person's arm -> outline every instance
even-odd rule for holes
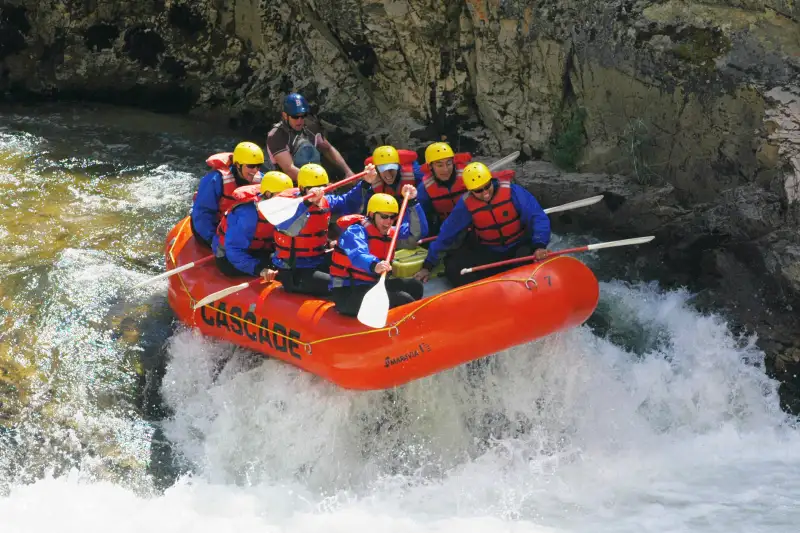
[[[551,227],[549,218],[533,195],[529,191],[518,185],[512,184],[511,188],[512,196],[512,202],[520,214],[524,227],[531,233],[531,244],[534,250],[546,248],[550,241],[551,231]]]
[[[295,166],[290,153],[287,148],[286,150],[274,155],[275,162],[279,169],[286,174],[296,183],[299,170],[299,168]]]
[[[350,260],[354,267],[363,271],[374,273],[375,265],[385,258],[379,258],[370,253],[366,231],[363,226],[355,224],[348,227],[340,237],[338,242],[340,247]]]
[[[340,153],[325,137],[321,130],[321,127],[317,123],[312,123],[307,126],[309,131],[313,134],[315,147],[319,150],[321,154],[327,158],[332,163],[342,169],[346,178],[354,174]]]
[[[412,164],[413,172],[415,180],[415,185],[421,185],[424,174],[418,162],[414,161]]]
[[[371,194],[371,185],[364,180],[358,180],[350,190],[342,194],[329,194],[325,195],[328,202],[332,217],[337,217],[352,214],[359,214],[365,211],[367,203],[367,199]]]
[[[225,255],[229,262],[240,271],[257,276],[263,266],[261,261],[253,257],[248,250],[255,233],[258,220],[258,215],[254,204],[248,204],[236,208],[228,214],[227,228],[225,242]]]
[[[472,217],[462,197],[442,225],[438,237],[429,245],[427,257],[423,264],[423,268],[430,271],[439,263],[439,255],[443,250],[447,250],[456,240],[461,232],[469,227],[472,221]]]
[[[419,240],[427,235],[428,229],[427,220],[424,211],[419,203],[415,200],[409,200],[407,208],[408,216],[403,221],[400,227],[398,236],[397,245],[397,249],[415,249]]]
[[[217,219],[219,207],[219,202],[223,191],[221,175],[220,171],[212,171],[205,175],[201,180],[198,187],[197,195],[192,206],[191,217],[195,230],[199,233],[201,237],[210,243],[212,241],[217,229]]]
[[[281,127],[277,127],[268,135],[266,145],[270,156],[274,161],[279,170],[285,173],[296,183],[299,168],[294,165],[289,146],[289,134]]]

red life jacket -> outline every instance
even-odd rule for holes
[[[454,163],[456,176],[452,188],[447,188],[442,182],[435,178],[428,164],[422,165],[423,175],[422,182],[435,210],[439,216],[440,221],[443,221],[452,211],[460,198],[466,190],[462,177],[464,167],[472,160],[471,154],[467,153],[456,153],[454,156]]]
[[[504,246],[515,242],[523,236],[525,231],[520,215],[513,203],[511,195],[511,183],[507,181],[502,181],[496,186],[496,190],[490,201],[486,203],[479,200],[472,194],[468,193],[464,195],[465,205],[472,215],[473,231],[479,243],[490,246]]]
[[[219,247],[224,251],[226,233],[228,216],[232,210],[241,205],[259,201],[260,184],[252,184],[254,185],[243,186],[236,189],[233,194],[236,202],[224,215],[217,228],[217,234],[219,242]],[[257,208],[258,215],[258,219],[254,235],[249,244],[248,250],[252,251],[265,250],[270,250],[273,248],[275,227],[268,221]]]
[[[331,219],[329,204],[323,196],[323,207],[319,207],[315,204],[308,209],[309,217],[304,227],[296,237],[292,237],[280,231],[276,231],[274,236],[276,253],[277,257],[291,264],[292,260],[297,257],[313,257],[323,255],[328,245],[328,227]],[[300,189],[294,188],[281,193],[281,196],[297,197]]]
[[[219,201],[217,219],[221,220],[225,213],[230,210],[237,201],[233,193],[239,186],[231,170],[233,154],[232,152],[223,152],[209,156],[206,161],[209,167],[220,172],[223,179],[223,187],[222,196]],[[253,184],[260,184],[263,174],[259,172],[254,178]],[[192,201],[196,198],[196,191]]]
[[[416,181],[413,169],[413,162],[417,160],[417,154],[412,150],[397,150],[400,158],[400,168],[397,177],[392,185],[387,185],[382,179],[376,184],[372,185],[372,189],[374,193],[384,193],[389,194],[402,201],[402,196],[400,192],[405,184],[409,184],[416,187]],[[372,155],[365,160],[365,166],[373,162]]]
[[[366,230],[369,250],[371,254],[382,260],[386,258],[396,227],[391,227],[387,235],[382,235],[375,225],[362,215],[350,215],[339,218],[336,224],[343,230],[353,224],[358,223],[364,226]],[[369,273],[354,266],[349,258],[337,244],[334,248],[330,270],[330,275],[334,277],[371,281],[377,280],[379,276],[373,272]]]

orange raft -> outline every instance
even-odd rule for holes
[[[362,390],[383,389],[404,384],[583,323],[594,312],[599,296],[598,282],[589,268],[575,258],[560,256],[535,264],[528,264],[471,284],[426,297],[419,301],[390,310],[386,328],[371,329],[352,318],[339,315],[330,301],[284,292],[280,283],[256,284],[194,311],[193,303],[212,293],[242,282],[249,278],[229,278],[221,274],[212,261],[169,277],[169,304],[181,321],[200,330],[205,335],[222,339],[292,364],[345,388]],[[207,256],[211,250],[196,244],[186,217],[167,236],[166,267],[172,269]]]

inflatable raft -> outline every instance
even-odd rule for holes
[[[433,288],[443,283],[428,282],[423,300],[390,310],[386,328],[372,329],[351,318],[338,315],[331,301],[284,292],[280,283],[256,284],[196,310],[192,305],[209,294],[240,283],[249,278],[229,278],[221,274],[212,261],[169,277],[168,299],[171,307],[182,322],[199,329],[203,334],[231,342],[292,364],[345,388],[364,390],[394,387],[581,324],[593,313],[599,298],[598,282],[589,268],[574,257],[560,256],[542,262],[521,266],[495,276],[457,288],[438,292]],[[166,268],[173,269],[209,255],[210,250],[196,243],[186,217],[171,230],[166,241]]]

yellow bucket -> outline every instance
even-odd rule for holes
[[[392,263],[392,273],[395,277],[406,278],[414,276],[421,268],[427,256],[427,249],[422,247],[418,247],[414,249],[401,249],[396,251]],[[438,276],[444,269],[444,265],[441,260],[438,266],[432,271],[432,276]]]

